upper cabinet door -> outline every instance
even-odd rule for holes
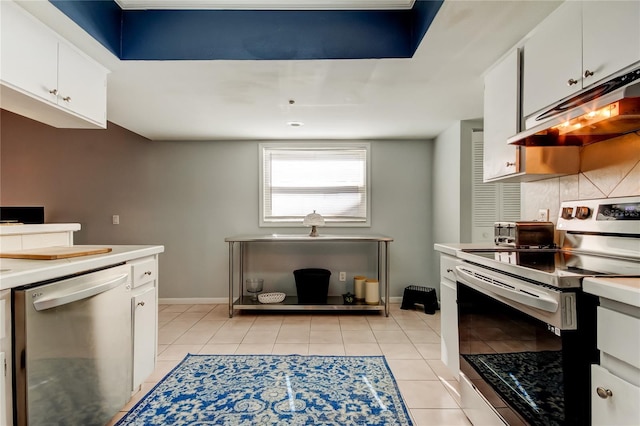
[[[106,128],[106,78],[108,71],[99,64],[81,53],[62,38],[15,3],[10,1],[0,1],[1,29],[0,71],[0,104],[2,108],[56,127],[67,128]]]
[[[599,81],[635,63],[640,61],[640,1],[584,1],[583,9],[583,86],[586,87]]]
[[[99,65],[88,59],[67,45],[59,44],[58,82],[59,90],[59,105],[103,125],[106,125],[106,81],[107,77],[104,69]]]
[[[483,176],[485,182],[503,176],[518,173],[518,147],[507,144],[507,139],[519,132],[520,108],[520,78],[520,49],[515,49],[486,74],[484,81],[484,141]]]
[[[0,78],[3,83],[42,99],[55,103],[57,102],[57,41],[45,27],[36,24],[35,20],[22,11],[19,6],[11,2],[1,1],[1,52],[2,56],[0,74]]]
[[[582,36],[581,3],[576,1],[566,1],[547,17],[541,24],[537,26],[532,36],[524,45],[523,84],[523,115],[527,116],[564,98],[576,92],[582,88]]]

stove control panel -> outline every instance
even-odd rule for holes
[[[622,233],[632,235],[640,235],[640,196],[625,197],[588,200],[566,201],[561,204],[556,226],[558,230],[577,232],[604,233]]]
[[[573,211],[574,211],[573,207],[563,207],[561,210],[561,218],[567,220],[571,220],[573,217]]]
[[[637,202],[633,203],[627,203],[605,204],[599,206],[597,216],[597,220],[640,220],[640,203]]]
[[[583,206],[578,206],[576,209],[575,217],[582,220],[590,218],[591,210],[589,207]]]

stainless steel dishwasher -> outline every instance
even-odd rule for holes
[[[125,405],[131,394],[132,378],[131,295],[129,268],[126,264],[65,278],[54,282],[49,281],[16,288],[13,292],[14,356],[14,385],[15,389],[14,418],[17,425],[62,425],[103,426]]]

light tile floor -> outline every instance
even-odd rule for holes
[[[406,405],[416,426],[453,426],[470,424],[459,407],[458,383],[440,360],[440,312],[430,315],[418,310],[401,310],[398,304],[392,304],[389,317],[374,312],[340,313],[273,313],[265,311],[237,311],[233,318],[228,318],[228,305],[173,305],[159,305],[158,358],[156,369],[130,401],[107,426],[114,424],[145,394],[189,353],[210,354],[384,355],[395,377]]]

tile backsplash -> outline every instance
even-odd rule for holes
[[[547,208],[550,212],[550,218],[555,224],[561,201],[569,200],[619,197],[636,195],[640,195],[640,135],[633,133],[607,141],[588,145],[581,150],[581,160],[580,173],[572,175],[532,182],[523,183],[521,189],[521,197],[522,201],[521,212],[522,220],[535,220],[539,209]]]

